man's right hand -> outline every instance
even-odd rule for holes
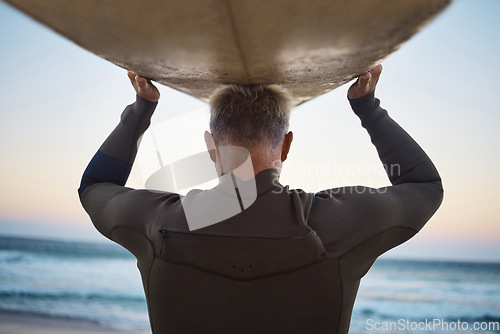
[[[156,102],[160,99],[160,94],[157,88],[147,79],[132,72],[128,72],[128,76],[138,96],[142,98],[151,102]]]
[[[348,93],[348,99],[354,99],[362,97],[374,91],[382,71],[382,65],[379,64],[375,67],[369,71],[364,73],[358,77],[357,81],[349,88]]]

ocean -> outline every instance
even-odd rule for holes
[[[149,328],[146,303],[140,277],[134,257],[125,250],[114,244],[55,241],[5,237],[0,237],[0,310],[40,314],[48,316],[89,320],[111,328],[143,331]],[[350,334],[366,333],[500,333],[500,263],[455,262],[379,259],[362,281],[353,312]]]

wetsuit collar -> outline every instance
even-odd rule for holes
[[[281,191],[283,187],[279,181],[279,174],[277,170],[271,168],[262,171],[258,173],[255,177],[251,179],[246,181],[242,180],[230,173],[224,173],[219,179],[220,184],[214,188],[223,191],[227,187],[232,189],[236,182],[237,188],[247,189],[252,187],[256,187],[257,191],[257,196],[260,196],[269,192],[273,190]]]

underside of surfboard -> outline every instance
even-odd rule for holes
[[[207,101],[214,90],[225,84],[280,84],[290,90],[297,105],[336,88],[373,67],[417,32],[448,5],[451,0],[316,0],[312,1],[294,0],[150,0],[146,1],[128,0],[86,0],[82,1],[60,0],[5,0],[10,4],[86,49],[115,64],[165,85]]]

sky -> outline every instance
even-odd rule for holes
[[[440,209],[417,236],[383,256],[440,259],[500,261],[499,177],[500,159],[500,105],[494,98],[499,94],[500,44],[500,2],[495,0],[456,0],[446,11],[383,62],[384,69],[376,93],[384,108],[424,148],[441,173],[445,190],[445,199]],[[135,95],[124,70],[92,54],[0,1],[0,93],[2,97],[0,116],[0,234],[39,237],[105,241],[95,230],[79,202],[77,192],[82,172],[99,146],[115,126],[124,107],[134,101]],[[295,133],[291,152],[284,166],[281,182],[310,192],[338,186],[359,184],[377,187],[389,184],[369,138],[350,109],[346,99],[347,84],[293,109],[290,128]],[[162,96],[152,123],[162,154],[171,158],[175,155],[167,142],[174,135],[184,155],[196,154],[203,149],[203,131],[208,128],[206,103],[158,84]],[[144,187],[144,177],[149,172],[145,157],[139,156],[127,185],[138,188]],[[165,135],[164,128],[178,129]]]

